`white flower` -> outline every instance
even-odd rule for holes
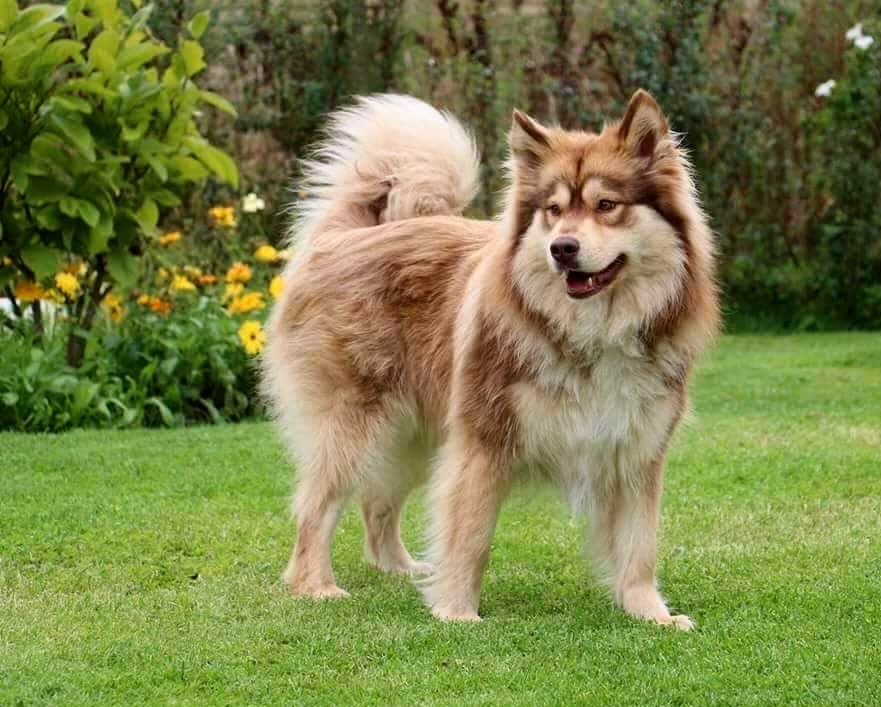
[[[815,96],[820,97],[828,97],[836,84],[836,82],[833,78],[818,85],[815,90]]]
[[[846,39],[850,41],[855,41],[862,37],[862,23],[858,23],[849,29],[846,33]]]
[[[242,208],[245,213],[254,213],[261,211],[265,208],[265,201],[261,198],[257,196],[257,194],[252,192],[245,196],[242,201]]]
[[[858,38],[854,41],[854,45],[858,48],[862,50],[866,50],[873,44],[874,40],[871,36],[864,35]]]

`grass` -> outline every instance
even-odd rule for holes
[[[445,625],[432,620],[407,580],[377,574],[360,559],[361,529],[356,512],[346,514],[334,547],[338,581],[354,595],[350,601],[313,603],[291,600],[278,580],[294,537],[286,506],[291,474],[270,426],[261,424],[165,431],[77,432],[59,436],[0,434],[0,704],[511,704],[878,705],[881,697],[881,337],[876,333],[726,338],[700,368],[693,390],[698,416],[678,434],[668,467],[661,546],[660,583],[675,608],[691,614],[700,629],[687,634],[638,623],[613,610],[605,593],[592,585],[581,558],[581,528],[551,493],[522,489],[506,505],[483,591],[482,625]],[[409,507],[405,535],[418,548],[422,511],[420,501]]]

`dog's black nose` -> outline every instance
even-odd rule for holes
[[[562,236],[554,239],[550,245],[550,251],[553,258],[559,263],[564,266],[571,266],[575,264],[576,258],[580,248],[579,240],[571,236]]]

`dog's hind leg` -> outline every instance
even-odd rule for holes
[[[385,417],[360,411],[360,420],[350,411],[341,415],[332,414],[323,418],[310,436],[309,453],[301,460],[299,482],[294,501],[294,511],[297,521],[297,540],[283,578],[293,595],[314,598],[345,597],[349,594],[336,585],[331,562],[331,544],[334,531],[347,498],[359,482],[364,470],[368,467],[384,427]]]
[[[365,553],[367,560],[379,570],[391,573],[416,575],[429,573],[432,566],[428,563],[414,560],[403,544],[400,533],[400,521],[402,509],[408,494],[423,481],[426,475],[425,465],[426,461],[422,455],[412,453],[418,446],[397,443],[390,454],[380,462],[368,477],[362,488],[362,514],[365,530]]]

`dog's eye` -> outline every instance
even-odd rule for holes
[[[611,200],[607,199],[601,199],[597,205],[597,211],[610,211],[616,208],[617,203]]]
[[[561,207],[557,204],[551,204],[546,207],[547,212],[556,217],[561,214]]]

